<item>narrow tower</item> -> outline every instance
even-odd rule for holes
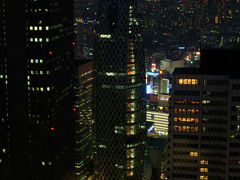
[[[103,0],[99,0],[98,3],[96,32],[95,53],[96,60],[94,64],[94,99],[93,97],[94,104],[93,108],[95,124],[96,157],[95,161],[96,165],[96,169],[99,179],[132,179],[137,180],[142,178],[144,161],[145,127],[146,112],[145,109],[145,77],[144,58],[141,34],[137,8],[135,0],[124,1],[120,0],[113,0],[109,1]]]

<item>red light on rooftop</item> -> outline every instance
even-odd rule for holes
[[[49,54],[52,55],[54,53],[51,51],[49,51]]]
[[[75,42],[72,42],[72,45],[75,46]]]
[[[50,130],[53,131],[56,129],[54,127],[50,127]]]

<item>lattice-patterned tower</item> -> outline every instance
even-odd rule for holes
[[[95,51],[96,60],[94,66],[94,104],[93,108],[95,123],[96,157],[95,161],[96,165],[96,169],[99,179],[132,179],[137,180],[142,178],[143,170],[145,135],[145,117],[146,113],[145,108],[145,77],[144,58],[141,34],[137,8],[135,0],[130,0],[126,1],[120,0],[99,0],[98,4],[96,34]]]

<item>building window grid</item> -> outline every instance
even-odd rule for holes
[[[179,79],[177,80],[177,84],[182,85],[198,85],[199,80],[197,79],[189,79],[183,78],[185,79]]]

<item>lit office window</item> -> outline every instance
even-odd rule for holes
[[[184,85],[197,85],[198,83],[198,79],[178,79],[177,83],[181,85],[183,84]]]
[[[198,152],[190,152],[190,156],[195,157],[199,156],[198,155]]]

